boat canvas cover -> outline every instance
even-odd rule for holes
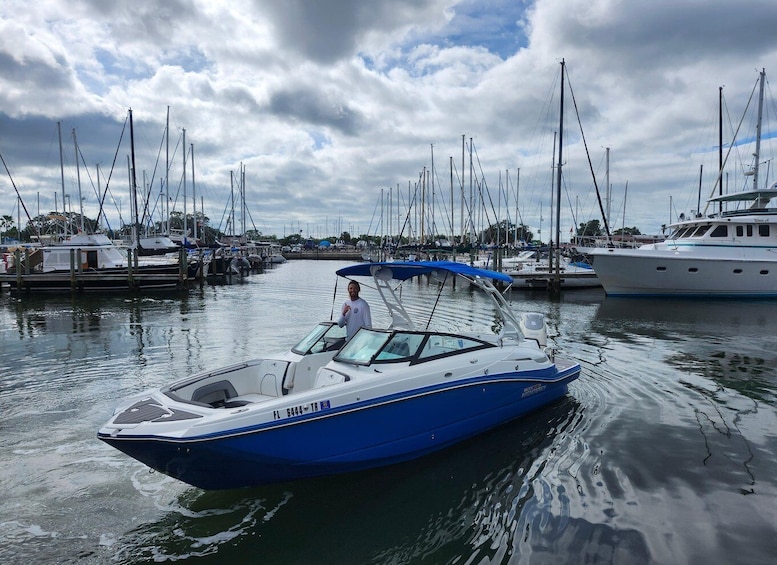
[[[340,269],[336,272],[338,276],[346,277],[355,276],[371,276],[373,267],[385,267],[391,269],[392,278],[403,281],[420,275],[444,272],[448,272],[470,278],[478,278],[491,279],[509,283],[513,282],[509,275],[489,270],[473,267],[464,263],[449,261],[420,261],[410,262],[377,262],[356,264]]]

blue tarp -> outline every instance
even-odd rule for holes
[[[364,263],[355,264],[338,270],[336,274],[343,277],[356,276],[371,276],[371,268],[379,266],[391,269],[392,278],[398,280],[405,280],[413,277],[436,272],[447,272],[472,277],[486,278],[509,283],[513,282],[512,278],[507,274],[489,270],[477,268],[463,263],[448,261],[419,261],[415,262],[386,262]]]

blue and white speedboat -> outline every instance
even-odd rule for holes
[[[509,284],[510,276],[453,262],[395,262],[356,264],[336,271],[342,278],[370,277],[387,308],[388,328],[362,328],[345,344],[345,330],[332,321],[319,324],[290,351],[198,374],[126,400],[99,431],[98,438],[156,470],[203,489],[230,489],[368,469],[413,459],[450,446],[553,402],[567,393],[567,385],[579,376],[580,364],[549,356],[545,320],[539,313],[516,315],[492,281]],[[450,312],[457,299],[448,300],[443,308],[433,299],[424,318],[399,300],[402,281],[424,276],[442,292],[456,276],[490,296],[489,325],[482,331],[439,329],[428,323],[438,309]]]

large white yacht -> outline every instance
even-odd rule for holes
[[[761,71],[758,121],[753,166],[745,175],[752,178],[751,189],[709,198],[706,211],[681,220],[670,225],[671,233],[665,241],[643,245],[635,249],[619,248],[589,249],[595,271],[607,295],[657,296],[742,297],[777,297],[777,207],[769,207],[771,200],[777,197],[777,181],[766,187],[759,185],[759,172],[762,110],[765,73]]]
[[[777,183],[773,183],[769,188],[742,192],[710,199],[711,203],[729,204],[750,202],[750,208],[722,212],[708,216],[695,217],[672,225],[673,231],[665,241],[641,246],[635,249],[621,248],[592,249],[590,253],[596,274],[608,295],[754,297],[766,297],[777,296],[777,208],[767,206],[771,199],[777,197]]]

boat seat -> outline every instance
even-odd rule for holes
[[[222,406],[228,401],[236,397],[237,393],[232,383],[226,380],[223,380],[205,385],[196,389],[192,396],[192,401],[207,404],[216,407]]]
[[[249,393],[233,398],[224,406],[228,408],[243,406],[248,404],[264,402],[276,398],[275,396],[255,393]]]
[[[247,404],[258,403],[264,402],[282,396],[278,383],[278,379],[275,374],[269,373],[260,378],[259,385],[259,392],[255,393],[247,393],[231,398],[225,407],[229,408],[243,406]]]

